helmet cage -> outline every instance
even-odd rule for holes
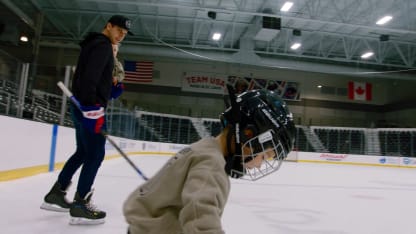
[[[241,149],[242,155],[235,155],[235,157],[240,157],[242,165],[241,170],[233,169],[233,172],[240,175],[239,178],[254,181],[259,179],[276,171],[281,167],[282,161],[286,158],[287,154],[282,144],[275,135],[274,130],[271,129],[248,140],[242,144]],[[257,165],[252,165],[256,157],[261,157],[261,159],[257,159],[256,162]]]
[[[235,141],[235,150],[226,160],[226,171],[232,178],[240,178],[254,181],[259,179],[276,171],[280,168],[282,162],[293,147],[294,139],[293,135],[294,127],[292,114],[288,110],[285,102],[275,93],[271,91],[259,90],[254,90],[248,91],[236,96],[232,89],[226,85],[229,89],[231,105],[220,117],[221,122],[224,127],[228,125],[232,126],[230,134],[234,131]],[[226,146],[230,149],[230,145]]]

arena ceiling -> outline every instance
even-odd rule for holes
[[[89,31],[100,31],[108,18],[114,14],[121,14],[130,18],[133,24],[132,29],[134,36],[128,36],[122,44],[130,48],[124,52],[138,53],[147,51],[155,55],[166,55],[231,62],[281,67],[289,67],[296,63],[320,64],[348,67],[356,71],[358,67],[377,72],[403,71],[407,74],[413,73],[416,67],[416,0],[288,0],[294,4],[287,12],[280,11],[286,0],[106,0],[0,0],[3,5],[1,10],[3,22],[13,18],[19,20],[19,25],[24,22],[25,27],[32,31],[32,37],[38,35],[40,45],[59,46],[78,43]],[[280,29],[263,27],[262,21],[272,18],[280,18]],[[375,23],[384,16],[392,16],[391,20],[382,26]],[[219,41],[212,40],[212,34],[217,31],[223,34]],[[295,41],[302,45],[296,50],[290,48]],[[360,57],[367,52],[374,53],[368,58]]]

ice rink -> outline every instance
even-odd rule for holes
[[[225,232],[231,234],[348,234],[416,234],[415,218],[416,208],[416,169],[324,164],[285,162],[278,172],[255,182],[232,180],[231,193],[222,219]],[[34,233],[39,234],[57,233],[68,234],[78,233],[93,234],[105,234],[126,233],[126,225],[122,212],[122,204],[130,192],[144,182],[123,158],[104,161],[96,180],[93,201],[101,209],[107,212],[106,224],[94,226],[72,226],[68,224],[70,214],[46,211],[39,208],[45,194],[56,179],[58,172],[42,174],[26,178],[0,183],[0,193],[1,201],[0,218],[1,233],[8,234]],[[158,170],[168,158],[168,156],[131,156],[131,158],[146,175],[150,176]],[[72,185],[67,197],[72,199],[76,186]]]

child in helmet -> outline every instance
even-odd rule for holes
[[[115,85],[118,83],[123,81],[125,77],[125,72],[122,64],[119,60],[117,56],[118,56],[119,46],[120,48],[121,44],[114,44],[112,45],[113,49],[114,60],[113,79],[113,85]]]
[[[125,202],[123,208],[125,218],[129,226],[128,233],[134,234],[145,233],[149,234],[172,233],[224,233],[221,222],[221,217],[228,198],[230,187],[229,177],[256,180],[277,170],[283,160],[292,148],[294,140],[294,126],[291,114],[288,110],[285,103],[272,91],[260,90],[251,90],[236,96],[233,90],[229,85],[231,105],[220,117],[223,127],[222,132],[216,137],[204,138],[181,150],[174,156],[151,178],[131,193]]]
[[[113,49],[114,63],[113,74],[112,72],[113,78],[113,84],[111,90],[110,99],[115,99],[119,97],[123,92],[125,88],[123,83],[121,82],[124,80],[125,76],[125,72],[122,64],[117,57],[120,45],[119,43],[117,44],[112,44]]]

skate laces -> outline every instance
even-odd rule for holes
[[[98,207],[91,202],[93,201],[89,201],[89,202],[85,204],[86,208],[91,211],[94,212],[99,212],[101,211],[97,208]]]
[[[92,190],[85,196],[86,198],[87,203],[85,205],[87,209],[93,212],[101,212],[97,207],[97,206],[93,204],[92,196],[94,191],[94,189],[90,189]]]

